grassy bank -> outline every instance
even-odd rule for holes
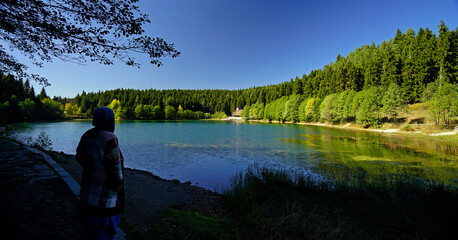
[[[458,197],[456,188],[414,178],[397,176],[385,176],[370,182],[360,178],[341,180],[332,183],[326,182],[317,182],[304,176],[294,175],[287,171],[264,169],[250,169],[235,177],[230,187],[226,189],[221,198],[225,216],[205,216],[185,210],[166,210],[156,218],[152,227],[157,234],[158,239],[445,239],[458,234],[455,223],[458,213]]]
[[[332,184],[322,182],[318,183],[309,178],[302,176],[294,176],[285,171],[264,169],[250,169],[245,173],[238,176],[233,182],[232,186],[225,191],[223,199],[224,205],[231,217],[238,225],[241,232],[245,239],[419,239],[443,239],[449,236],[456,236],[454,222],[458,216],[458,200],[456,188],[448,187],[428,181],[411,178],[392,176],[381,177],[376,181],[367,182],[363,179],[340,180]]]

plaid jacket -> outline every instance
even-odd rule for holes
[[[124,172],[123,157],[118,145],[118,140],[114,133],[107,131],[101,131],[94,128],[89,130],[82,136],[77,148],[76,160],[83,166],[82,180],[80,194],[80,211],[102,216],[110,216],[119,214],[124,212],[125,203],[124,184]]]

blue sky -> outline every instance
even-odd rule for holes
[[[182,53],[177,59],[164,59],[164,65],[158,68],[150,64],[147,57],[135,56],[142,65],[140,69],[126,66],[119,62],[111,66],[107,66],[91,63],[84,66],[58,60],[44,64],[44,68],[37,68],[25,61],[29,66],[29,72],[38,73],[48,78],[52,86],[45,88],[49,96],[74,97],[77,93],[122,88],[147,89],[239,89],[280,83],[322,67],[335,60],[338,54],[345,56],[357,47],[374,42],[378,44],[393,37],[399,27],[404,33],[409,27],[416,31],[421,27],[427,27],[436,32],[440,19],[444,20],[449,29],[455,29],[458,24],[458,1],[421,1],[296,1],[284,0],[280,1],[216,0],[140,0],[141,11],[149,15],[151,23],[146,26],[147,35],[163,37],[167,42],[173,42],[178,50]],[[36,85],[34,90],[38,93],[41,86]],[[20,54],[16,51],[14,55],[21,59]]]

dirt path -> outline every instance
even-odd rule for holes
[[[79,239],[79,235],[82,230],[77,223],[76,210],[76,198],[61,178],[52,169],[41,156],[18,144],[0,140],[0,231],[2,239]]]
[[[165,208],[186,209],[192,210],[207,215],[221,215],[221,209],[219,202],[219,195],[211,191],[192,185],[162,179],[147,172],[133,169],[126,169],[125,175],[126,189],[126,211],[125,216],[130,223],[134,225],[136,229],[140,229],[147,237],[151,236],[149,229],[157,213]],[[73,156],[61,153],[54,152],[50,154],[76,181],[80,182],[82,169]]]

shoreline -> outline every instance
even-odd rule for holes
[[[274,120],[273,121],[263,120],[244,120],[248,122],[261,123],[286,124],[312,126],[326,127],[345,130],[346,129],[351,130],[371,132],[378,133],[395,134],[411,136],[417,137],[415,135],[423,137],[431,137],[438,140],[445,140],[440,137],[452,137],[458,134],[458,126],[453,130],[442,130],[436,129],[432,132],[416,131],[403,131],[402,128],[391,128],[383,129],[365,128],[356,124],[352,123],[338,124],[325,123],[315,122],[298,122],[294,123],[288,121],[282,122]],[[431,125],[418,124],[408,124],[419,128],[423,126],[429,126]],[[403,125],[409,125],[407,124],[403,124]]]
[[[123,215],[131,227],[124,229],[128,235],[135,235],[137,233],[148,239],[154,239],[154,233],[150,226],[160,217],[161,213],[169,209],[198,212],[197,213],[208,216],[224,216],[224,212],[220,203],[221,195],[205,188],[176,180],[170,180],[164,179],[150,172],[142,170],[129,168],[125,168],[124,174],[125,178],[126,211]],[[74,155],[53,151],[46,151],[50,156],[78,182],[81,182],[82,167],[77,163]]]
[[[422,134],[422,135],[435,137],[436,136],[452,136],[458,134],[458,125],[453,130],[447,129],[435,129],[427,131],[408,131],[402,130],[402,127],[406,125],[410,125],[415,127],[420,128],[424,126],[435,126],[431,124],[406,124],[408,123],[398,124],[402,126],[401,127],[383,129],[369,128],[362,127],[361,125],[353,123],[346,123],[338,124],[315,122],[297,122],[283,121],[285,122],[274,120],[271,121],[267,120],[259,120],[251,119],[247,120],[241,117],[229,117],[222,119],[188,119],[189,121],[222,121],[249,122],[262,123],[285,124],[313,126],[330,127],[328,128],[347,129],[373,132],[386,133],[416,134]],[[9,123],[0,125],[0,133],[3,133],[7,131],[7,126],[11,124],[18,124],[16,123]],[[62,120],[56,120],[59,121],[89,121],[92,119],[64,119]],[[178,121],[187,120],[187,119],[173,119],[171,120],[164,120],[167,121]],[[136,121],[131,119],[117,119],[120,120],[128,120]],[[165,121],[163,120],[146,120],[149,121]],[[35,123],[33,122],[17,122],[20,123]],[[39,122],[44,122],[42,121],[36,121]]]
[[[222,195],[197,185],[193,185],[189,182],[181,182],[175,179],[169,180],[160,177],[150,172],[142,170],[129,168],[125,168],[124,174],[125,180],[126,206],[126,211],[123,215],[122,228],[131,239],[154,239],[155,234],[151,227],[156,222],[161,221],[165,212],[170,211],[181,211],[185,212],[189,211],[206,216],[218,218],[227,215],[221,204],[221,197]],[[79,184],[81,184],[82,168],[77,162],[74,155],[50,150],[52,151],[43,151],[48,155]],[[13,142],[22,146],[28,146],[21,142],[12,140],[4,137],[0,137],[2,139]],[[69,186],[65,186],[66,191]],[[68,189],[69,194],[72,190]]]
[[[125,171],[128,173],[134,172],[136,174],[142,174],[152,178],[156,180],[175,184],[179,184],[188,186],[194,188],[199,189],[199,191],[205,192],[220,196],[222,194],[220,194],[216,192],[197,185],[192,185],[191,181],[187,181],[181,182],[180,180],[176,179],[169,179],[163,178],[151,172],[144,170],[126,167],[124,167]],[[56,155],[61,156],[68,159],[72,159],[69,161],[76,161],[75,159],[75,155],[73,154],[68,154],[61,151],[56,151],[52,150],[50,151],[46,151],[54,155],[55,156]],[[58,163],[60,163],[69,164],[66,162],[62,162],[62,161]],[[78,180],[79,182],[79,177]]]
[[[274,182],[256,180],[253,189],[241,188],[241,194],[237,195],[237,187],[233,192],[232,198],[228,198],[201,187],[162,178],[148,171],[125,168],[126,212],[123,216],[126,228],[122,227],[132,239],[154,239],[158,236],[173,237],[168,239],[182,239],[204,229],[204,235],[210,232],[218,236],[229,233],[236,237],[244,236],[252,231],[256,237],[262,235],[264,229],[269,229],[273,226],[278,226],[278,220],[283,221],[283,230],[292,225],[295,230],[303,226],[311,226],[303,232],[316,231],[323,232],[322,228],[330,230],[345,230],[342,236],[352,237],[354,231],[363,228],[367,233],[371,233],[374,225],[387,224],[390,232],[385,235],[386,227],[376,228],[378,236],[389,236],[394,233],[402,232],[403,228],[391,223],[393,216],[399,217],[402,221],[415,223],[411,227],[417,227],[415,220],[419,218],[427,218],[437,216],[425,214],[418,216],[417,209],[428,207],[426,212],[439,210],[441,214],[448,214],[446,219],[442,223],[442,218],[432,218],[435,227],[452,226],[449,219],[453,219],[453,205],[449,204],[457,201],[455,192],[446,193],[444,201],[444,192],[439,192],[440,197],[434,192],[421,192],[413,185],[405,191],[395,194],[396,199],[392,202],[391,188],[375,189],[374,193],[371,188],[355,187],[356,194],[351,191],[331,191],[324,189],[318,189],[312,185],[298,185],[292,181],[285,188],[285,180],[280,173]],[[74,155],[53,151],[46,152],[78,181],[80,181],[82,168],[76,161]],[[270,214],[280,209],[285,216],[293,216],[308,224],[294,225],[296,222]],[[280,208],[291,203],[295,206],[301,206],[300,211],[295,208],[290,210]],[[398,214],[396,208],[400,201],[402,209],[407,209]],[[368,211],[372,213],[373,220],[367,221],[366,215]],[[424,231],[432,236],[445,230],[441,229],[436,232]],[[381,205],[379,200],[388,203],[388,209]],[[331,223],[342,220],[344,225],[336,225]],[[411,197],[414,197],[415,205],[411,208]],[[287,231],[278,231],[285,236],[289,236]],[[293,236],[301,232],[292,232]],[[293,196],[285,200],[285,196]],[[321,213],[329,217],[323,218]],[[423,230],[421,226],[416,230]],[[322,224],[313,225],[318,222]]]

